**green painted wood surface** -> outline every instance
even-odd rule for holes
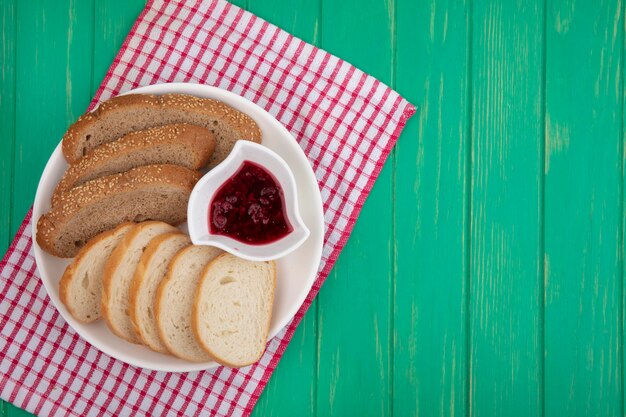
[[[547,45],[545,112],[545,153],[545,309],[546,411],[552,415],[618,415],[623,413],[622,339],[623,204],[623,134],[622,130],[623,100],[623,5],[615,2],[568,6],[548,1],[546,33]]]
[[[376,416],[390,414],[392,392],[391,341],[393,294],[393,228],[393,154],[383,169],[368,199],[369,210],[363,211],[350,239],[318,297],[318,343],[317,414],[324,416],[369,415]],[[336,2],[323,2],[322,7],[321,47],[362,68],[369,64],[368,72],[389,85],[392,81],[394,25],[395,13],[390,13],[386,3],[378,0],[351,0]],[[353,19],[355,9],[368,10],[369,19]],[[346,42],[352,37],[360,42]],[[360,300],[356,304],[347,300]],[[356,397],[355,393],[368,394]]]
[[[13,158],[15,142],[15,114],[16,102],[15,98],[16,88],[15,83],[17,26],[16,21],[16,2],[0,2],[0,27],[2,43],[0,47],[0,153],[0,188],[5,196],[0,201],[0,251],[4,252],[8,247],[12,235],[10,226],[12,213],[14,164]]]
[[[541,345],[542,289],[542,197],[543,153],[542,104],[543,90],[542,75],[543,5],[540,1],[512,2],[477,1],[473,3],[471,60],[470,173],[469,337],[468,352],[470,411],[471,416],[540,416],[542,412],[542,349]]]
[[[395,173],[396,212],[394,217],[396,249],[394,255],[395,268],[394,343],[394,416],[464,416],[468,411],[467,388],[467,360],[466,356],[469,235],[469,177],[468,173],[469,143],[468,121],[469,115],[469,4],[461,1],[420,0],[400,0],[397,4],[397,41],[396,88],[419,109],[397,146]]]
[[[419,107],[390,157],[337,264],[302,323],[256,407],[254,416],[624,416],[624,230],[624,75],[624,1],[561,0],[512,1],[366,0],[237,0],[237,4],[352,63],[394,87]],[[32,201],[37,181],[49,154],[68,124],[84,111],[144,2],[113,0],[1,0],[0,5],[0,191],[0,247],[4,251]],[[0,416],[27,416],[26,412],[2,402]]]

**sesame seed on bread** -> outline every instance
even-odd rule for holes
[[[207,163],[215,148],[215,141],[214,136],[208,129],[188,124],[172,124],[130,133],[117,140],[103,144],[97,147],[75,163],[70,165],[58,185],[52,197],[52,206],[56,205],[61,194],[72,188],[95,178],[127,171],[138,166],[157,164],[173,164],[196,170],[203,168]]]
[[[180,224],[186,220],[187,204],[192,189],[199,178],[199,172],[175,165],[162,164],[138,167],[123,173],[101,177],[87,182],[60,195],[58,204],[38,219],[36,241],[46,251],[58,257],[73,257],[88,240],[99,233],[113,228],[122,223],[130,221],[160,220],[173,225]]]
[[[215,166],[226,157],[237,140],[248,140],[261,143],[261,130],[251,117],[219,101],[182,94],[167,94],[160,96],[144,94],[131,94],[116,97],[104,102],[94,111],[81,116],[67,131],[63,138],[62,144],[63,154],[69,163],[74,163],[97,146],[110,142],[131,132],[174,123],[188,123],[209,129],[216,136],[216,148],[209,162],[209,167]]]

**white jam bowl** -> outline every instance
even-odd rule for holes
[[[286,162],[277,154],[266,147],[256,143],[244,140],[238,140],[228,157],[202,177],[195,186],[191,193],[188,206],[188,228],[192,242],[197,245],[208,245],[217,247],[239,257],[253,261],[264,261],[278,259],[290,253],[300,246],[306,240],[310,233],[301,218],[298,206],[296,183],[294,176]],[[224,235],[211,233],[209,222],[209,211],[213,198],[222,185],[235,174],[245,161],[256,163],[272,174],[282,189],[285,215],[293,230],[283,237],[275,241],[265,244],[248,244]]]

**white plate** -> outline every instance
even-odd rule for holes
[[[304,153],[290,133],[271,115],[255,104],[235,94],[218,88],[195,84],[174,83],[142,87],[126,93],[148,93],[152,94],[181,93],[220,100],[252,117],[262,130],[262,144],[278,153],[289,164],[297,183],[299,204],[302,218],[312,233],[305,243],[294,252],[277,261],[277,283],[269,339],[273,338],[291,319],[300,307],[314,282],[321,258],[324,230],[322,202],[316,178]],[[216,362],[192,363],[154,352],[142,346],[129,343],[113,335],[102,321],[90,324],[82,324],[73,318],[60,300],[58,283],[69,261],[55,257],[45,252],[34,241],[34,254],[42,280],[51,299],[62,316],[83,338],[106,354],[135,366],[159,371],[186,372],[208,369],[218,366]],[[51,195],[67,166],[59,144],[48,161],[39,183],[33,209],[33,236],[36,236],[36,223],[40,216],[49,210]]]

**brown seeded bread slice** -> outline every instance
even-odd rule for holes
[[[171,262],[165,279],[160,283],[157,293],[155,307],[156,320],[160,338],[170,352],[180,358],[196,362],[206,362],[211,360],[210,356],[199,346],[193,334],[191,318],[197,285],[204,267],[217,256],[223,252],[219,249],[208,246],[189,246],[178,253]]]
[[[104,102],[93,112],[84,114],[70,127],[64,136],[62,143],[63,153],[69,163],[74,163],[83,156],[96,147],[134,131],[175,123],[189,123],[210,129],[216,138],[216,148],[209,162],[209,166],[213,167],[227,156],[236,140],[249,140],[260,143],[261,139],[261,130],[251,117],[219,101],[182,94],[166,94],[161,96],[137,94],[114,97]]]
[[[215,140],[213,134],[207,129],[197,126],[186,124],[174,124],[130,133],[119,139],[99,146],[94,149],[75,163],[70,165],[58,185],[52,197],[52,205],[56,205],[61,194],[66,191],[89,180],[108,175],[124,172],[139,166],[158,164],[173,164],[196,170],[203,168],[207,163],[215,148]]]
[[[102,316],[110,329],[117,335],[132,343],[139,343],[142,341],[135,332],[129,314],[129,302],[131,286],[136,269],[142,255],[151,240],[159,235],[178,231],[175,227],[160,221],[147,221],[139,224],[126,235],[111,254],[104,267],[101,306]]]
[[[204,270],[198,286],[192,316],[193,330],[196,338],[205,351],[219,363],[227,366],[238,367],[246,366],[258,361],[264,352],[267,341],[272,312],[276,279],[276,269],[274,261],[258,262],[248,261],[228,253],[224,253],[211,262]]]
[[[134,227],[135,223],[124,223],[114,229],[101,233],[90,240],[79,252],[75,259],[66,269],[59,283],[60,298],[74,318],[83,323],[89,323],[99,319],[101,315],[102,277],[103,279],[104,266],[111,253],[126,234]]]
[[[130,221],[159,220],[175,225],[182,223],[186,220],[187,205],[190,193],[199,177],[198,173],[183,167],[172,165],[152,165],[133,169],[123,173],[102,177],[85,183],[62,194],[58,204],[38,219],[36,241],[47,252],[60,257],[73,257],[88,240],[99,233],[113,228],[122,223]]]
[[[143,344],[158,352],[167,353],[167,349],[160,339],[155,318],[154,309],[157,288],[166,275],[169,264],[174,256],[182,249],[191,244],[189,237],[181,233],[175,232],[164,234],[153,238],[146,248],[137,266],[130,291],[130,316],[133,327]]]

